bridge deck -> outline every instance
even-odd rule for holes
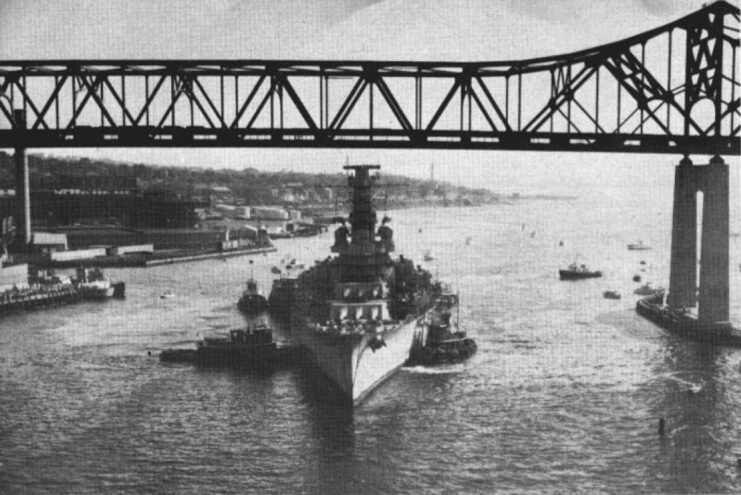
[[[298,61],[260,60],[63,60],[0,62],[0,147],[332,147],[465,149],[740,154],[740,91],[736,68],[740,9],[722,0],[661,27],[616,42],[568,54],[518,61],[480,62]],[[27,125],[14,113],[22,110]]]

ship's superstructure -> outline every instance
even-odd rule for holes
[[[423,320],[441,286],[432,282],[430,274],[402,256],[395,260],[390,257],[395,248],[392,229],[387,225],[390,219],[385,217],[376,231],[377,217],[372,202],[374,176],[370,172],[381,167],[375,165],[344,166],[353,173],[349,178],[352,195],[352,209],[347,227],[345,219],[335,233],[335,242],[331,249],[337,256],[327,258],[299,276],[292,320],[292,335],[295,342],[304,346],[308,357],[355,405],[404,364],[415,342],[423,342],[426,329]]]

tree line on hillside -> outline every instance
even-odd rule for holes
[[[341,189],[347,185],[346,174],[306,173],[282,170],[277,172],[262,171],[252,168],[246,168],[242,170],[150,165],[138,163],[134,164],[102,160],[36,155],[29,155],[29,167],[32,185],[41,181],[48,183],[59,177],[96,177],[134,179],[141,190],[164,190],[187,197],[197,196],[199,190],[216,186],[227,186],[235,198],[246,198],[255,204],[267,204],[275,201],[275,191],[289,187],[296,189],[317,189],[326,188]],[[405,195],[411,200],[422,200],[451,195],[470,198],[477,203],[488,203],[497,200],[497,195],[485,189],[471,189],[440,182],[416,179],[384,173],[378,186],[383,188],[383,183],[401,185]],[[0,152],[0,188],[13,188],[14,172],[13,156],[5,152]]]

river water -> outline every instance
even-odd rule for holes
[[[205,335],[243,324],[235,304],[251,269],[246,257],[140,269],[109,270],[109,275],[127,282],[126,300],[80,305],[8,317],[0,321],[0,493],[282,493],[725,492],[741,492],[741,472],[733,452],[741,449],[741,353],[681,341],[634,315],[633,274],[662,285],[667,284],[671,221],[671,167],[658,168],[647,181],[637,167],[626,167],[604,182],[596,179],[574,199],[528,199],[484,207],[425,209],[391,213],[398,252],[419,261],[427,248],[437,257],[425,265],[461,292],[460,320],[479,345],[479,352],[464,366],[403,369],[354,412],[336,406],[317,377],[294,369],[262,374],[161,364],[155,356],[161,348],[187,345]],[[288,256],[304,263],[327,256],[331,233],[314,238],[279,241],[277,253],[255,257],[254,274],[266,289],[270,283],[269,268]],[[741,239],[731,238],[732,320],[741,325]],[[556,269],[576,259],[604,272],[604,278],[578,282],[559,282]],[[627,251],[626,244],[640,239],[654,247],[649,251]],[[603,289],[622,292],[622,300],[602,299]],[[663,416],[667,433],[658,436],[657,423]],[[740,231],[737,215],[731,230]]]

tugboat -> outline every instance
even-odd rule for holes
[[[184,362],[207,366],[256,367],[264,367],[276,364],[287,364],[295,360],[298,356],[295,347],[279,345],[273,341],[271,329],[262,322],[256,326],[243,329],[232,329],[226,336],[218,336],[206,337],[198,343],[196,349],[171,349],[163,350],[160,354],[160,360],[164,362]]]
[[[617,300],[621,299],[621,294],[618,292],[614,290],[608,290],[603,292],[603,297],[606,299],[612,299]]]
[[[379,169],[379,165],[348,165],[343,168],[353,173],[348,179],[352,192],[352,210],[349,216],[350,229],[346,224],[346,219],[340,218],[341,226],[334,231],[335,242],[330,251],[338,255],[318,262],[297,278],[296,298],[291,316],[291,337],[295,343],[303,346],[308,360],[323,373],[349,403],[357,405],[407,362],[414,343],[424,342],[425,318],[442,292],[440,284],[433,282],[431,274],[402,256],[392,260],[391,254],[394,250],[393,231],[387,224],[392,220],[385,216],[376,232],[377,216],[372,204],[373,184],[378,176],[371,177],[370,171]]]
[[[561,280],[576,280],[581,279],[602,277],[602,271],[590,271],[585,264],[578,265],[575,261],[566,269],[559,269],[559,275]]]
[[[246,284],[246,288],[243,292],[237,304],[239,310],[246,314],[255,314],[265,310],[268,308],[268,303],[266,299],[262,294],[255,279],[249,279]]]
[[[474,339],[467,337],[465,331],[459,330],[457,317],[454,326],[451,324],[452,308],[458,308],[458,295],[444,292],[437,300],[433,309],[428,315],[429,320],[426,340],[423,345],[414,346],[406,366],[428,366],[454,364],[466,360],[476,352],[477,346]]]
[[[250,279],[247,280],[246,284],[246,288],[243,292],[237,304],[239,310],[248,315],[255,314],[263,311],[268,308],[268,303],[266,299],[262,294],[259,288],[257,281],[253,278],[252,267],[253,261],[250,259],[250,266],[251,270]]]
[[[98,267],[92,269],[86,268],[79,268],[75,271],[77,275],[76,284],[82,298],[86,300],[106,300],[115,296],[120,298],[124,297],[125,286],[123,282],[112,283],[102,272]]]

